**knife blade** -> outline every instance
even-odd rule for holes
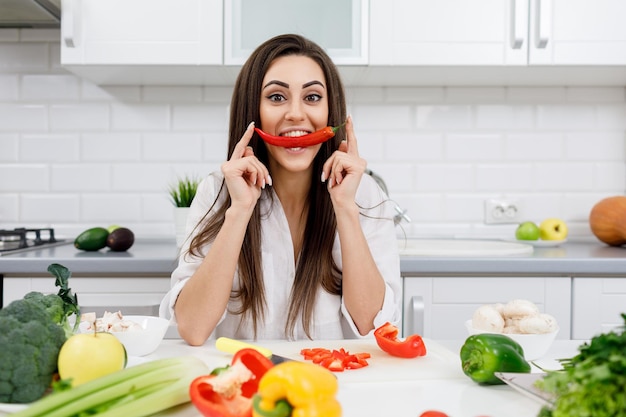
[[[532,399],[540,402],[545,405],[552,407],[554,404],[555,398],[550,394],[542,391],[534,385],[536,381],[543,378],[546,374],[544,373],[524,373],[502,372],[495,372],[494,374],[505,383],[514,389]]]
[[[223,352],[234,354],[241,349],[246,348],[251,348],[256,350],[266,357],[270,359],[273,364],[278,364],[287,361],[291,361],[293,360],[282,356],[273,354],[269,349],[259,346],[233,339],[225,337],[219,337],[216,341],[215,345],[217,349]]]

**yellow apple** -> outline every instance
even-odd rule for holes
[[[563,220],[556,218],[549,218],[543,221],[542,221],[539,227],[540,231],[540,236],[542,240],[563,240],[567,237],[568,233],[568,229],[566,224]]]
[[[113,334],[102,332],[75,334],[68,339],[61,347],[58,358],[58,367],[59,375],[62,380],[71,380],[72,387],[76,386],[114,372],[124,369],[127,359],[126,351],[122,343]]]

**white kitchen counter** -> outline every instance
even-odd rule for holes
[[[372,355],[366,368],[336,373],[339,383],[338,397],[343,409],[343,417],[417,417],[424,411],[431,409],[442,411],[453,417],[535,417],[541,408],[540,404],[522,395],[505,385],[493,386],[479,386],[461,372],[457,351],[463,342],[457,341],[436,342],[425,339],[428,352],[427,357],[411,359],[393,358],[381,351],[373,339],[325,342],[309,341],[300,342],[266,341],[258,344],[272,349],[275,353],[301,360],[297,352],[304,347],[344,347],[351,352],[369,351]],[[151,359],[190,354],[200,357],[212,368],[230,363],[231,355],[217,351],[211,342],[201,347],[191,347],[181,340],[164,340],[158,351],[144,358]],[[553,363],[550,359],[572,357],[577,353],[577,349],[584,341],[557,340],[542,362],[542,366]],[[196,417],[200,416],[191,403],[159,414],[163,416]]]

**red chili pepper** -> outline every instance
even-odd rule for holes
[[[416,334],[409,336],[403,340],[398,339],[399,329],[395,326],[388,322],[375,330],[374,335],[378,346],[384,351],[393,356],[408,358],[412,358],[426,355],[426,347],[420,335]]]
[[[272,145],[291,148],[313,146],[322,143],[335,136],[336,133],[343,125],[335,127],[329,126],[309,134],[297,137],[277,136],[271,135],[256,127],[255,130],[264,141]]]
[[[252,372],[253,377],[240,386],[241,393],[236,390],[234,394],[224,395],[215,391],[212,384],[215,378],[220,378],[219,374],[229,372],[229,367],[218,369],[219,373],[197,377],[190,385],[189,392],[191,401],[204,417],[252,417],[252,397],[258,390],[258,385],[261,378],[273,365],[271,361],[255,349],[245,348],[238,351],[233,357],[231,364],[241,363]]]

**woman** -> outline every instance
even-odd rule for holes
[[[188,225],[195,225],[182,250],[178,265],[172,276],[172,288],[161,303],[161,316],[175,317],[181,337],[192,345],[201,345],[210,337],[226,336],[241,339],[337,339],[364,336],[386,321],[398,323],[400,319],[400,281],[399,260],[391,206],[372,178],[363,174],[367,164],[359,156],[351,117],[347,118],[344,91],[334,64],[318,45],[297,35],[281,35],[266,41],[255,50],[242,68],[235,85],[231,106],[228,159],[217,173],[212,173],[202,181],[192,205]],[[266,144],[254,130],[256,126],[267,133],[288,138],[314,132],[329,125],[338,126],[345,123],[329,141],[309,147],[286,147]]]

